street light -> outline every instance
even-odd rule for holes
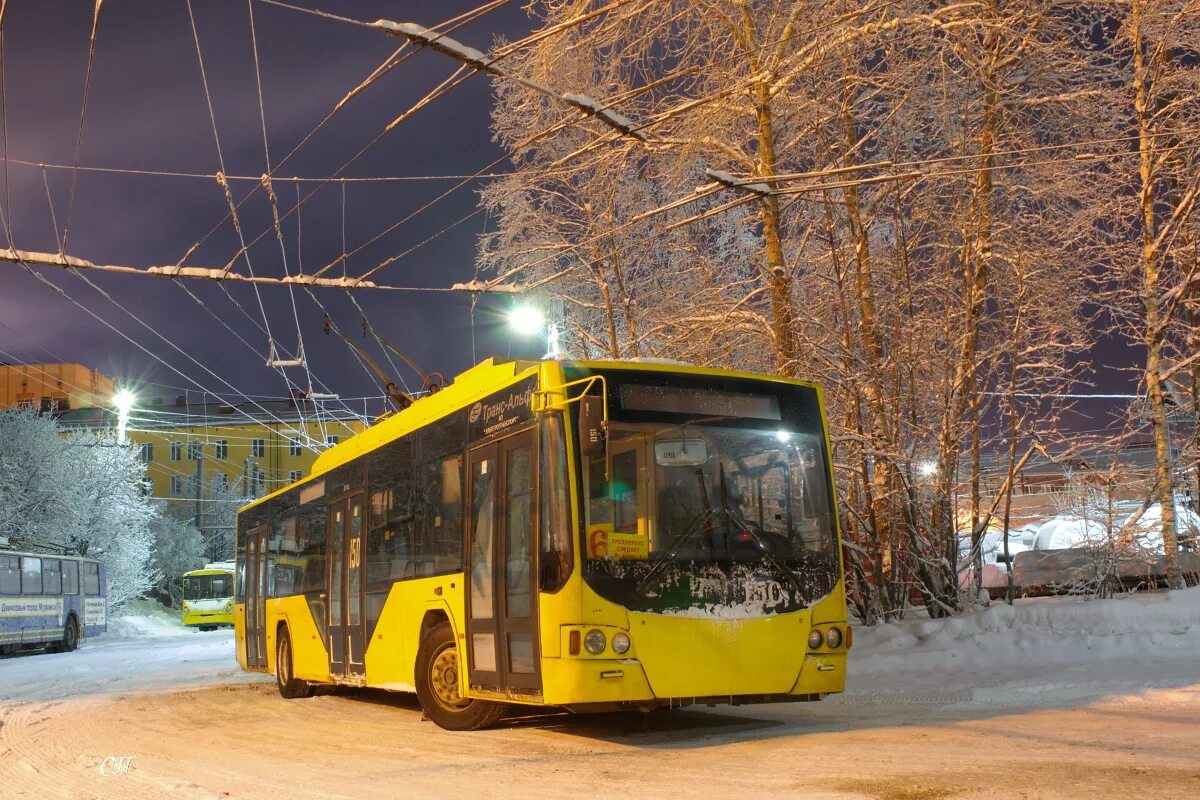
[[[938,467],[935,461],[929,460],[923,462],[918,465],[918,472],[921,477],[927,479],[934,477],[938,472]]]
[[[122,445],[127,444],[126,431],[130,412],[136,400],[135,395],[127,389],[121,389],[112,397],[112,402],[118,413],[118,443]]]
[[[508,314],[508,322],[513,331],[519,335],[530,336],[542,333],[546,334],[547,352],[544,358],[556,358],[560,355],[559,332],[556,324],[547,322],[542,312],[533,306],[525,305],[519,305],[511,309]]]

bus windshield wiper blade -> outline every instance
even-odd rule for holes
[[[651,568],[636,584],[637,592],[643,592],[650,584],[650,580],[665,569],[665,565],[673,560],[682,546],[693,539],[695,535],[714,514],[712,508],[707,508],[696,517],[675,539],[663,554],[657,559]]]

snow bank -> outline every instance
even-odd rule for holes
[[[142,598],[138,598],[127,603],[122,607],[120,615],[109,619],[107,630],[104,636],[111,639],[149,638],[182,635],[190,632],[181,622],[180,612],[176,609],[170,609],[155,601]]]
[[[1200,587],[1180,591],[1140,595],[1119,599],[1087,601],[1063,598],[1044,598],[1019,601],[1013,606],[997,604],[968,616],[937,620],[916,619],[855,630],[855,644],[849,662],[849,674],[870,683],[884,674],[903,672],[927,672],[934,675],[949,670],[1009,670],[1018,672],[1030,667],[1084,663],[1120,659],[1149,659],[1164,656],[1200,658]]]

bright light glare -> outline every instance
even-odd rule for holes
[[[541,312],[532,306],[522,305],[513,308],[508,315],[509,324],[515,332],[521,335],[532,335],[541,332],[545,326],[545,320]]]
[[[133,406],[136,400],[135,395],[130,391],[126,389],[122,389],[115,394],[112,399],[112,403],[117,409],[123,413],[127,413]]]
[[[928,478],[935,476],[938,472],[937,464],[933,461],[925,461],[918,465],[918,471],[921,477]]]
[[[791,432],[784,430],[780,430],[775,433],[776,439],[781,443],[785,444],[789,442],[791,438]]]

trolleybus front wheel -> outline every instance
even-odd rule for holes
[[[497,722],[507,709],[507,704],[479,699],[462,698],[459,692],[459,669],[464,667],[460,663],[452,629],[448,622],[442,622],[432,629],[421,642],[415,666],[416,687],[419,700],[425,715],[442,728],[454,731],[468,731],[488,727]]]
[[[294,667],[289,633],[286,627],[281,627],[279,631],[276,660],[276,675],[278,688],[282,697],[289,699],[307,697],[311,696],[314,688],[307,682],[294,676]]]

